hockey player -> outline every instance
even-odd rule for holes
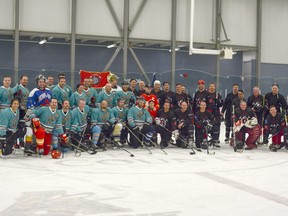
[[[132,132],[131,134],[130,132],[130,143],[128,143],[132,146],[130,147],[137,148],[142,144],[138,141],[143,139],[145,147],[146,146],[150,146],[151,138],[152,138],[155,131],[155,130],[152,124],[151,126],[152,120],[152,119],[150,115],[146,109],[144,109],[144,108],[146,101],[143,97],[139,97],[137,101],[137,105],[130,108],[128,112],[127,119],[128,117],[128,123],[129,127]]]
[[[120,142],[122,145],[126,143],[127,139],[128,132],[126,127],[124,127],[127,125],[127,120],[128,108],[125,107],[124,104],[125,101],[121,98],[120,97],[117,101],[117,107],[116,105],[113,109],[112,107],[112,111],[116,121],[116,123],[125,123],[121,126],[123,126],[121,131],[120,138]]]
[[[151,85],[147,84],[146,83],[145,89],[145,93],[140,96],[145,99],[146,103],[145,105],[145,109],[149,110],[148,109],[148,104],[150,100],[153,100],[154,102],[154,106],[156,110],[158,110],[160,106],[159,105],[158,98],[153,94],[151,94],[151,89],[152,91]]]
[[[232,92],[227,95],[225,99],[224,104],[222,108],[221,115],[224,115],[225,112],[225,124],[226,128],[225,137],[225,142],[228,143],[229,141],[231,128],[232,126],[232,117],[231,119],[232,111],[232,104],[233,100],[237,98],[238,96],[239,85],[237,84],[233,84],[233,87]]]
[[[27,103],[27,109],[36,108],[36,107],[45,106],[49,106],[49,105],[51,101],[52,95],[51,91],[47,88],[45,88],[46,84],[46,78],[42,75],[38,75],[36,78],[36,82],[38,86],[38,88],[35,88],[30,92]]]
[[[283,95],[279,93],[279,88],[278,84],[274,83],[272,86],[272,90],[271,92],[266,94],[265,97],[265,118],[268,116],[269,112],[269,107],[273,105],[276,107],[277,111],[278,112],[282,112],[282,110],[287,110],[287,104]]]
[[[159,101],[159,103],[161,103],[160,101],[163,96],[163,91],[161,89],[161,82],[159,80],[155,80],[153,86],[153,90],[152,88],[151,94],[155,95]]]
[[[65,134],[69,135],[70,133],[70,131],[72,123],[72,111],[70,109],[70,104],[68,100],[64,100],[62,103],[62,109],[60,111],[61,118],[62,120],[63,130]]]
[[[111,85],[111,92],[114,93],[118,91],[121,91],[122,90],[120,86],[117,85],[118,81],[118,79],[119,79],[117,75],[111,73],[108,77],[108,81]]]
[[[163,83],[163,91],[162,98],[160,100],[160,107],[162,108],[164,104],[166,101],[167,99],[170,103],[170,109],[172,109],[172,111],[174,107],[173,104],[173,98],[175,93],[171,91],[170,92],[170,87],[168,82],[166,81],[164,82]]]
[[[117,100],[115,90],[113,93],[112,90],[112,85],[109,83],[107,83],[103,89],[99,94],[96,100],[97,107],[98,106],[100,106],[100,104],[103,100],[107,101],[109,107],[112,108],[117,105]]]
[[[71,109],[73,109],[78,106],[78,104],[80,100],[80,99],[84,99],[87,103],[87,98],[85,93],[83,91],[84,86],[81,84],[77,84],[76,89],[76,91],[71,95],[69,100]]]
[[[153,122],[154,122],[155,119],[157,114],[158,109],[155,108],[155,104],[153,100],[150,100],[148,103],[148,107],[147,111],[148,111],[151,117]]]
[[[176,127],[179,131],[179,135],[181,136],[181,139],[176,140],[176,144],[178,147],[187,148],[187,142],[191,145],[192,144],[194,140],[194,135],[193,137],[194,131],[194,116],[191,109],[188,109],[188,104],[184,101],[180,103],[180,108],[175,111],[176,123]],[[188,141],[183,143],[183,139]]]
[[[69,95],[69,99],[70,98],[73,92],[71,86],[70,86],[66,83],[64,88],[67,89]],[[66,79],[66,77],[64,73],[60,73],[59,75],[58,73],[58,80],[62,77]]]
[[[140,96],[145,93],[145,82],[143,81],[139,81],[139,85],[138,83],[139,88],[138,92],[138,96]]]
[[[38,153],[43,153],[43,155],[48,155],[50,151],[52,143],[52,153],[51,151],[52,158],[56,159],[60,157],[61,153],[58,150],[58,140],[59,138],[65,142],[60,144],[66,144],[68,140],[67,136],[63,130],[61,117],[60,113],[57,109],[57,99],[52,98],[49,106],[43,107],[36,109],[30,110],[26,115],[26,120],[32,120],[32,129],[27,127],[26,140],[26,149],[33,150],[31,144],[32,130],[36,138],[37,146]],[[62,147],[67,147],[66,145]]]
[[[14,92],[12,88],[10,88],[11,82],[11,77],[9,76],[4,76],[3,81],[3,86],[0,87],[0,110],[3,109],[8,108],[10,105],[13,98],[13,96]]]
[[[182,91],[185,95],[186,93],[187,98],[188,102],[187,100],[188,105],[192,110],[193,106],[193,97],[189,94],[188,90],[187,90],[185,85],[182,85]]]
[[[69,97],[70,91],[66,86],[66,79],[64,77],[60,77],[57,85],[55,86],[54,87],[52,91],[52,97],[57,99],[58,103],[58,109],[62,109],[62,104],[64,100],[69,100]]]
[[[247,107],[247,105],[246,101],[242,100],[240,102],[240,108],[236,108],[235,111],[235,123],[234,128],[237,148],[243,148],[244,146],[244,142],[248,146],[244,149],[249,150],[256,148],[257,146],[255,143],[260,136],[261,134],[261,129],[257,121],[256,115],[255,114],[252,110],[251,108]],[[248,133],[248,136],[245,142],[245,134]]]
[[[203,101],[207,100],[206,99],[207,94],[207,90],[205,88],[205,81],[203,80],[198,80],[198,92],[197,90],[194,96],[193,108],[193,112],[196,113],[198,109],[199,111],[200,106],[200,102]]]
[[[54,83],[54,77],[52,76],[47,76],[46,87],[50,89],[52,91],[55,86]]]
[[[71,136],[71,140],[74,145],[79,146],[83,146],[84,148],[84,143],[85,141],[89,142],[89,141],[82,138],[86,134],[91,135],[92,139],[92,143],[94,148],[97,147],[98,142],[101,130],[99,126],[95,125],[88,125],[87,123],[87,119],[89,112],[90,109],[88,105],[86,105],[86,100],[84,99],[79,99],[78,106],[74,109],[72,111],[72,115]],[[88,146],[87,149],[89,148]]]
[[[26,132],[26,127],[23,125],[18,124],[19,120],[19,101],[16,99],[12,99],[11,104],[9,108],[2,109],[0,112],[0,156],[2,155],[7,156],[5,155],[10,155],[13,151],[13,146],[16,144],[17,138],[23,138]]]
[[[207,110],[206,109],[206,103],[205,101],[201,101],[199,107],[200,109],[195,114],[194,120],[195,128],[196,148],[198,149],[203,148],[201,149],[206,149],[209,147],[203,144],[203,140],[206,139],[208,140],[208,133],[214,134],[213,131],[214,118],[212,114],[212,113]],[[215,143],[216,147],[221,147],[216,143]]]
[[[129,88],[129,83],[125,81],[123,81],[121,87],[122,85],[122,91],[117,91],[116,93],[116,97],[117,99],[121,98],[124,99],[125,107],[129,108],[133,106],[134,106],[134,105],[136,101],[135,95],[130,91],[128,90]]]
[[[247,106],[251,108],[255,113],[257,117],[258,122],[261,128],[263,125],[263,114],[264,102],[264,97],[259,93],[260,91],[259,87],[255,86],[253,89],[253,93],[252,95],[248,97],[247,104]]]
[[[26,75],[22,75],[20,79],[20,83],[18,84],[13,88],[14,96],[16,98],[20,101],[20,114],[19,119],[23,119],[25,115],[26,111],[27,102],[29,94],[29,91],[27,87],[28,83],[28,77]]]
[[[232,101],[232,107],[234,104],[235,108],[240,108],[240,101],[244,101],[242,100],[246,101],[244,94],[244,92],[241,88],[239,91],[238,89],[238,93],[237,96],[239,96]]]
[[[173,111],[170,110],[170,101],[168,100],[166,101],[165,101],[162,109],[158,110],[157,115],[157,116],[155,119],[155,124],[156,122],[155,128],[156,132],[160,134],[161,139],[160,146],[161,148],[165,148],[168,147],[172,134],[173,132],[173,136],[175,134],[176,126],[176,118]]]
[[[96,106],[96,100],[98,96],[98,95],[97,91],[93,88],[91,86],[91,82],[89,78],[85,78],[83,81],[83,85],[84,87],[83,92],[86,96],[86,105],[88,105],[93,108],[97,107]]]
[[[178,109],[180,107],[180,103],[184,101],[187,103],[188,103],[188,98],[186,94],[184,92],[183,94],[182,85],[181,83],[177,83],[176,86],[176,91],[172,100],[173,102],[173,104],[174,110]]]
[[[128,89],[128,91],[131,91],[134,95],[135,97],[139,96],[139,94],[136,88],[137,82],[137,80],[133,78],[131,79],[130,80],[130,85]]]
[[[279,113],[274,105],[272,105],[269,110],[269,114],[266,118],[264,122],[264,133],[263,142],[264,144],[268,144],[268,138],[270,133],[272,136],[272,144],[270,148],[272,151],[276,151],[284,146],[287,150],[288,148],[288,129],[285,121],[285,117],[280,113]],[[284,141],[285,142],[281,143],[281,138],[284,134]]]
[[[216,91],[216,87],[214,83],[210,83],[206,98],[207,111],[211,113],[212,114],[214,118],[214,122],[212,132],[213,130],[212,137],[212,141],[215,145],[216,147],[220,147],[218,144],[220,143],[219,138],[220,134],[221,118],[220,108],[223,106],[223,101],[222,96],[218,93]]]
[[[99,140],[97,144],[100,148],[106,149],[106,145],[105,144],[106,138],[110,138],[111,132],[113,138],[116,143],[120,142],[120,136],[122,127],[122,123],[116,123],[116,125],[114,125],[116,121],[112,111],[108,106],[108,102],[104,100],[100,103],[100,107],[98,108],[93,109],[91,115],[91,124],[99,126],[101,128],[101,132]]]

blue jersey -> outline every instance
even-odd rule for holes
[[[127,117],[128,118],[128,122],[131,127],[139,126],[139,127],[143,126],[143,125],[145,122],[152,123],[152,119],[149,113],[146,109],[138,107],[139,106],[134,106],[129,109]]]
[[[2,136],[6,135],[6,131],[9,130],[14,132],[16,131],[19,119],[19,110],[18,110],[15,112],[13,112],[11,108],[6,108],[0,111],[0,135]]]
[[[2,109],[10,107],[10,104],[14,96],[13,97],[14,92],[12,88],[8,87],[10,88],[4,88],[6,87],[2,86],[0,88],[0,109]]]
[[[50,104],[52,96],[50,89],[44,88],[43,90],[37,89],[39,88],[34,88],[30,93],[28,98],[27,105],[27,109],[29,109],[33,107],[46,106],[48,106]]]
[[[94,108],[91,113],[91,123],[93,124],[102,125],[106,123],[106,122],[110,122],[112,124],[116,123],[115,122],[115,118],[111,109],[109,108],[105,110],[103,110],[100,108]]]

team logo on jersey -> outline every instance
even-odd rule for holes
[[[94,74],[89,77],[92,79],[94,85],[96,85],[100,82],[101,78],[102,77],[96,74]]]

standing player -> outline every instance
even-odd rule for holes
[[[109,107],[112,108],[117,105],[117,100],[115,90],[113,93],[112,89],[112,85],[109,83],[107,83],[103,89],[99,94],[96,100],[97,107],[98,106],[100,106],[100,104],[104,99],[107,102]]]
[[[229,141],[231,128],[232,126],[232,104],[233,100],[237,98],[238,96],[239,85],[237,84],[233,84],[232,92],[227,95],[225,99],[224,104],[222,108],[221,115],[224,115],[225,112],[225,124],[226,128],[225,137],[225,142],[228,143]]]
[[[139,96],[140,96],[145,93],[145,82],[143,81],[139,81],[138,86],[139,86],[138,95]]]
[[[170,92],[170,87],[168,82],[166,81],[164,82],[163,83],[163,91],[162,98],[160,100],[160,107],[163,107],[164,103],[168,100],[170,103],[170,109],[172,109],[172,111],[174,107],[173,104],[173,98],[175,93],[171,91]]]
[[[212,137],[212,141],[215,145],[216,147],[220,147],[219,144],[220,143],[219,138],[220,134],[221,118],[220,108],[223,106],[223,100],[221,96],[217,91],[216,93],[216,87],[214,83],[212,81],[209,86],[209,90],[208,90],[206,99],[207,111],[211,113],[212,114],[214,118],[214,122],[212,132],[213,130]]]
[[[47,76],[47,78],[46,83],[47,81],[46,87],[48,88],[52,91],[53,88],[55,87],[54,82],[54,77],[52,76]]]
[[[73,109],[78,106],[79,101],[80,99],[84,99],[87,103],[87,98],[85,93],[83,92],[83,88],[84,88],[82,84],[77,84],[76,89],[77,90],[73,93],[72,94],[69,99],[71,109]]]
[[[154,104],[155,110],[158,110],[160,106],[159,105],[158,98],[153,94],[151,94],[151,90],[152,90],[151,86],[148,84],[146,84],[145,89],[145,93],[140,96],[145,99],[146,102],[145,107],[147,110],[148,108],[148,104],[150,100],[154,101]]]
[[[240,108],[240,101],[246,101],[244,94],[244,92],[241,88],[239,91],[238,89],[238,93],[237,96],[239,96],[232,101],[232,107],[234,104],[235,108]]]
[[[255,113],[257,117],[258,122],[261,127],[263,126],[263,120],[264,122],[263,114],[264,102],[264,97],[260,94],[260,90],[259,87],[255,86],[253,89],[253,93],[250,97],[249,95],[247,102],[247,106],[251,108]]]
[[[83,87],[84,85],[83,92],[86,96],[86,105],[89,105],[90,107],[94,107],[95,109],[96,105],[95,103],[98,95],[97,91],[93,88],[91,86],[91,80],[89,78],[85,78],[83,82]]]
[[[25,115],[26,111],[27,102],[29,94],[29,91],[27,87],[28,83],[28,77],[26,75],[22,75],[20,79],[20,83],[13,88],[14,96],[16,98],[20,101],[20,114],[19,119],[23,119]]]
[[[198,92],[197,90],[194,96],[193,108],[193,112],[196,113],[197,109],[198,111],[200,107],[200,102],[203,101],[205,101],[207,96],[207,90],[205,88],[205,81],[203,80],[198,80]]]
[[[35,88],[30,92],[27,103],[27,109],[30,109],[42,106],[49,106],[49,105],[51,101],[52,95],[51,91],[47,88],[45,87],[46,85],[46,78],[42,75],[38,75],[36,78],[36,82],[38,86],[38,88]]]
[[[12,88],[10,88],[11,82],[11,77],[9,76],[4,76],[3,81],[3,86],[0,87],[0,110],[3,109],[8,108],[10,105],[13,98],[13,95],[14,93]]]
[[[188,101],[189,101],[187,96],[184,92],[183,94],[182,85],[181,83],[177,83],[176,86],[176,91],[172,100],[173,102],[173,104],[174,110],[178,110],[176,109],[180,108],[180,103],[182,102],[186,102],[188,105]]]
[[[70,91],[66,86],[66,79],[64,77],[60,77],[58,81],[58,84],[55,86],[54,87],[52,91],[52,97],[56,99],[57,99],[58,103],[58,109],[62,109],[62,104],[64,100],[69,100],[69,97]]]
[[[117,99],[121,98],[125,101],[124,104],[125,102],[125,107],[130,107],[134,106],[134,105],[136,101],[135,94],[134,96],[133,92],[129,91],[129,83],[125,81],[123,82],[122,83],[122,91],[117,91],[116,93],[116,97]]]
[[[161,103],[161,101],[160,101],[163,96],[163,91],[161,89],[161,82],[159,80],[155,80],[153,86],[154,84],[153,89],[151,92],[151,94],[155,95],[159,101],[160,105]]]
[[[137,80],[133,78],[131,79],[130,80],[130,85],[128,89],[128,91],[131,91],[134,95],[136,98],[139,94],[136,88],[137,82]]]

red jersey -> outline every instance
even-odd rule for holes
[[[154,107],[156,108],[156,112],[158,110],[160,106],[159,107],[159,103],[157,97],[155,95],[151,94],[149,94],[149,95],[145,93],[140,96],[143,97],[146,101],[146,105],[150,100],[154,101]]]
[[[152,116],[153,122],[156,117],[157,115],[157,111],[156,107],[155,110],[151,109],[148,108],[148,113],[149,111],[151,118]]]

